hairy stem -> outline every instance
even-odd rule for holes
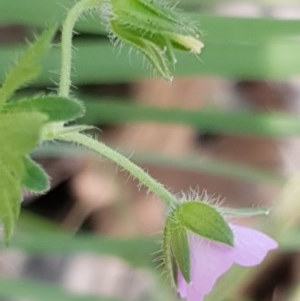
[[[76,22],[82,13],[88,10],[99,7],[102,3],[102,0],[81,0],[74,5],[70,10],[65,20],[62,28],[61,47],[61,67],[59,89],[59,95],[64,97],[68,97],[69,95],[71,83],[71,74],[72,52],[72,42],[73,30]]]
[[[78,143],[86,147],[111,160],[121,166],[133,176],[138,179],[140,183],[147,187],[151,191],[161,199],[168,204],[173,204],[176,200],[172,194],[161,184],[154,179],[142,169],[125,157],[102,143],[82,134],[78,133],[63,134],[61,127],[55,127],[57,139],[72,142]],[[62,51],[61,56],[61,74],[59,86],[59,96],[68,97],[70,92],[71,80],[72,44],[73,28],[80,15],[87,10],[99,7],[102,3],[103,0],[81,0],[74,5],[69,12],[63,25],[61,47]]]
[[[141,168],[132,162],[127,158],[115,151],[104,144],[89,137],[83,134],[77,133],[72,133],[70,134],[62,135],[56,138],[62,140],[77,143],[86,147],[92,150],[116,163],[129,172],[134,177],[139,180],[139,182],[145,186],[157,196],[162,200],[169,205],[173,205],[176,201],[175,197],[160,183],[153,178]]]

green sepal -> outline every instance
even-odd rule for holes
[[[47,115],[49,122],[64,121],[70,121],[83,116],[85,112],[84,107],[80,101],[73,99],[64,97],[54,96],[42,96],[38,97],[30,98],[11,102],[5,105],[3,109],[4,112],[32,112],[36,111]]]
[[[186,229],[207,239],[223,243],[232,246],[233,244],[233,235],[232,231],[220,213],[214,208],[206,203],[198,201],[188,201],[182,204],[181,204],[175,209],[174,214],[175,218],[181,226],[185,227]]]
[[[151,34],[143,33],[139,30],[134,28],[129,28],[126,26],[124,26],[116,21],[111,21],[111,29],[115,36],[119,38],[121,41],[125,42],[134,47],[140,51],[146,56],[153,66],[165,79],[170,80],[172,79],[172,66],[174,63],[174,56],[173,51],[168,40],[159,34]]]
[[[172,253],[171,242],[171,225],[169,224],[169,220],[167,220],[165,226],[163,234],[162,243],[162,247],[164,268],[167,275],[167,278],[172,288],[175,289],[176,287],[176,274],[177,276],[176,270],[176,266],[174,262],[174,258]]]
[[[13,94],[16,90],[25,85],[37,77],[41,69],[40,60],[42,57],[50,47],[52,39],[56,31],[57,26],[53,26],[46,30],[45,30],[43,34],[37,38],[33,44],[32,44],[20,55],[15,64],[8,73],[4,82],[0,90],[0,108]]]
[[[186,229],[183,227],[171,216],[169,219],[168,224],[170,228],[170,240],[172,251],[172,253],[174,256],[176,263],[180,270],[184,278],[187,283],[190,283],[190,253],[188,239]]]
[[[147,0],[125,0],[121,1],[117,0],[112,0],[113,14],[116,16],[115,19],[119,20],[125,25],[131,25],[136,27],[142,29],[144,33],[148,32],[153,33],[160,33],[162,34],[173,33],[185,35],[195,35],[196,31],[195,28],[190,26],[187,21],[182,18],[182,13],[161,4],[161,2],[155,0],[151,1]]]
[[[25,167],[24,175],[22,181],[22,186],[34,193],[42,193],[48,190],[50,186],[50,184],[49,177],[42,167],[34,161],[30,158],[30,157],[27,156],[23,157],[23,159],[24,169]]]

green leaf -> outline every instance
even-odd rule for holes
[[[233,246],[233,234],[230,228],[220,213],[215,209],[211,206],[201,201],[188,201],[188,202],[178,205],[173,214],[175,219],[178,221],[179,225],[184,227],[188,230],[205,238],[219,242],[229,245]]]
[[[190,283],[190,253],[188,239],[186,231],[186,229],[179,224],[171,215],[168,219],[167,226],[171,227],[170,228],[170,241],[172,252],[176,261],[177,264],[183,276],[187,283]]]
[[[24,172],[24,176],[22,180],[22,185],[27,189],[31,191],[31,192],[40,193],[47,191],[49,189],[50,185],[49,177],[42,167],[35,162],[30,158],[28,157],[24,157],[23,160],[25,170]]]
[[[8,73],[4,82],[0,90],[0,106],[9,99],[15,91],[24,85],[36,78],[41,70],[40,61],[41,58],[46,52],[50,46],[50,44],[56,30],[56,26],[52,26],[44,32],[41,36],[37,38],[35,42],[20,56],[15,65]]]
[[[40,96],[42,97],[37,97],[11,102],[5,105],[3,109],[4,112],[30,112],[35,111],[40,112],[47,115],[49,121],[68,121],[73,120],[79,117],[83,116],[85,111],[82,103],[77,100],[69,98],[56,96]]]
[[[39,113],[15,113],[11,114],[1,114],[0,117],[0,198],[0,220],[4,226],[4,235],[7,243],[12,234],[14,223],[19,214],[21,195],[21,184],[24,174],[25,169],[23,163],[23,157],[38,144],[41,129],[46,119],[45,116]]]

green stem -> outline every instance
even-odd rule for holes
[[[72,52],[72,42],[73,30],[76,22],[82,13],[90,9],[97,8],[102,4],[102,0],[81,0],[74,5],[70,10],[65,20],[62,28],[61,47],[62,52],[61,55],[61,68],[59,88],[59,95],[64,97],[68,97],[69,95],[71,83],[71,74]]]
[[[151,191],[168,204],[173,204],[176,200],[172,194],[161,184],[154,179],[142,169],[128,159],[104,144],[80,133],[72,133],[70,134],[59,134],[56,138],[66,141],[75,142],[95,151],[121,166],[137,179]],[[63,25],[62,31],[61,46],[62,51],[61,58],[61,74],[59,86],[59,96],[68,97],[70,92],[71,80],[72,47],[72,43],[73,29],[77,20],[84,11],[99,7],[103,0],[82,0],[74,5],[69,12]],[[56,132],[62,131],[62,128],[59,126],[55,128]]]
[[[72,133],[65,135],[61,135],[56,139],[77,143],[91,149],[121,166],[126,170],[133,176],[139,180],[139,182],[145,186],[157,196],[169,205],[175,204],[176,199],[162,184],[158,182],[142,169],[125,157],[104,144],[89,137],[83,134],[77,133]]]

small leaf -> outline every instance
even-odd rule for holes
[[[233,234],[227,223],[219,212],[211,206],[203,202],[197,201],[189,201],[183,204],[182,204],[174,211],[174,215],[179,224],[187,229],[203,237],[229,245],[233,246]]]
[[[9,99],[15,91],[21,87],[37,77],[40,71],[40,66],[39,62],[42,57],[50,46],[50,44],[56,30],[56,26],[52,26],[44,32],[41,36],[37,38],[35,42],[20,56],[15,65],[9,72],[0,90],[0,106]]]
[[[190,253],[188,239],[186,231],[186,229],[178,224],[173,218],[171,215],[169,223],[170,223],[170,241],[173,255],[174,255],[177,264],[183,276],[187,283],[190,283]]]
[[[43,96],[39,97],[31,98],[28,99],[11,102],[5,105],[3,109],[4,112],[28,112],[37,111],[43,113],[48,116],[48,121],[68,121],[73,120],[79,117],[83,116],[85,111],[82,103],[77,100],[69,98],[64,97],[52,96]]]
[[[28,157],[24,157],[23,160],[24,165],[25,169],[24,176],[22,180],[22,185],[29,190],[36,193],[41,193],[46,191],[49,189],[50,183],[49,178],[47,174],[42,167],[35,162],[30,158]]]

